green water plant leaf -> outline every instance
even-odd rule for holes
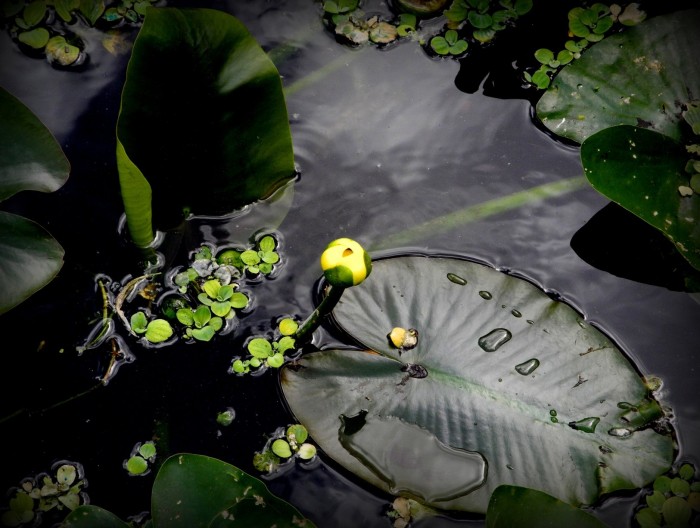
[[[153,198],[151,207],[145,207],[135,190],[124,194],[127,214],[144,215],[152,210],[155,227],[165,229],[177,225],[188,214],[220,215],[267,197],[294,176],[295,169],[287,112],[279,73],[272,62],[240,21],[227,13],[205,8],[149,8],[134,45],[122,94],[117,134],[126,156],[149,184]],[[133,184],[145,187],[142,178],[135,178]],[[130,231],[135,220],[127,217]],[[139,202],[131,207],[127,199]]]
[[[579,508],[574,507],[538,490],[516,486],[502,485],[495,489],[490,499],[486,515],[486,528],[517,528],[569,526],[579,528],[606,528],[606,525],[595,517]]]
[[[650,425],[663,413],[634,366],[609,338],[589,324],[571,306],[556,300],[528,281],[471,261],[438,257],[413,256],[375,260],[372,273],[361,286],[348,289],[332,314],[339,328],[363,349],[332,349],[306,354],[282,370],[282,390],[296,418],[324,452],[353,473],[384,490],[415,499],[439,509],[485,512],[492,492],[501,484],[536,488],[572,505],[592,504],[607,492],[644,486],[671,466],[674,444],[671,434],[658,432]],[[411,349],[397,348],[387,338],[394,326],[417,330],[417,343]],[[630,410],[657,409],[652,413]]]
[[[584,139],[603,128],[623,124],[647,127],[676,139],[680,139],[683,106],[700,93],[700,68],[688,67],[696,63],[700,48],[700,10],[694,9],[651,18],[621,33],[609,36],[592,46],[577,60],[565,66],[557,75],[536,105],[537,115],[547,128],[557,135],[582,143]]]
[[[60,188],[68,178],[70,165],[59,144],[42,122],[20,101],[4,89],[0,88],[0,144],[2,148],[0,159],[0,202],[23,190],[53,192]],[[25,300],[52,280],[62,267],[64,251],[60,244],[40,225],[24,217],[0,211],[0,315]]]
[[[678,251],[696,268],[700,270],[700,196],[696,193],[685,195],[678,189],[689,185],[689,177],[684,170],[686,155],[684,146],[677,141],[653,131],[627,125],[621,125],[602,130],[588,137],[581,146],[581,158],[586,176],[593,187],[611,200],[619,204],[657,229],[673,242]]]
[[[217,459],[201,455],[184,453],[171,456],[165,461],[159,471],[154,482],[151,497],[151,511],[152,519],[149,524],[156,528],[228,527],[235,528],[254,526],[276,526],[280,528],[314,528],[313,524],[290,504],[272,494],[263,482],[236,467]],[[68,528],[124,528],[130,526],[108,511],[94,505],[80,506],[68,515],[61,526]]]

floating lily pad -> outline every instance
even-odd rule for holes
[[[605,524],[590,514],[537,490],[514,486],[503,485],[497,488],[492,495],[489,504],[486,517],[486,528],[530,528],[534,526],[544,527],[567,526],[578,528],[606,528]]]
[[[610,36],[592,46],[577,60],[565,66],[554,79],[536,105],[537,115],[553,133],[580,143],[591,134],[607,127],[624,124],[647,127],[676,139],[680,138],[683,105],[700,94],[700,68],[695,67],[700,50],[700,10],[687,10],[652,18],[619,34]]]
[[[700,196],[693,191],[688,195],[683,195],[678,189],[689,185],[689,178],[684,169],[686,156],[684,147],[679,142],[653,131],[625,125],[605,129],[589,137],[581,145],[581,157],[586,176],[593,187],[610,199],[619,204],[657,229],[673,242],[676,248],[696,269],[700,269]]]
[[[492,492],[501,484],[536,488],[572,505],[593,504],[605,493],[644,486],[671,466],[674,446],[672,435],[657,433],[646,419],[634,424],[629,410],[642,406],[660,409],[635,367],[609,338],[590,324],[569,305],[551,298],[532,283],[471,261],[447,258],[413,256],[377,260],[371,275],[359,286],[346,290],[333,315],[340,329],[367,350],[324,350],[308,354],[283,370],[281,387],[294,415],[324,452],[352,472],[383,490],[414,498],[439,509],[485,512]],[[417,345],[409,350],[395,348],[386,337],[393,327],[415,328],[418,334]]]

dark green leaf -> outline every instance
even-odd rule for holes
[[[79,10],[87,20],[90,25],[94,26],[97,21],[102,15],[105,10],[105,5],[103,0],[80,0]]]
[[[64,250],[56,240],[44,229],[33,221],[20,216],[0,211],[0,314],[4,313],[23,301],[42,288],[54,278],[63,265]]]
[[[47,29],[40,27],[29,31],[25,31],[18,34],[18,40],[23,43],[35,49],[40,49],[44,47],[49,40],[50,35]]]
[[[581,158],[586,176],[595,189],[659,230],[674,243],[679,252],[696,268],[700,268],[700,195],[682,196],[678,186],[688,186],[690,180],[684,170],[685,158],[683,146],[673,139],[652,131],[625,125],[605,129],[589,137],[581,145]]]
[[[486,528],[493,528],[554,528],[567,526],[578,528],[606,528],[606,525],[593,516],[583,511],[538,490],[516,486],[504,485],[495,489],[490,499],[486,516]]]
[[[154,223],[158,226],[179,224],[185,207],[194,214],[221,214],[266,197],[294,175],[294,161],[287,113],[279,72],[245,27],[235,18],[223,12],[207,9],[150,8],[137,37],[129,64],[118,123],[118,137],[128,156],[152,187]],[[192,184],[197,174],[206,179],[206,185]]]
[[[124,522],[112,513],[99,507],[91,505],[84,505],[77,508],[68,515],[61,525],[64,528],[93,528],[97,527],[104,528],[130,528],[131,525]]]
[[[51,133],[31,111],[20,101],[4,89],[0,88],[0,114],[3,118],[0,122],[0,142],[3,146],[3,152],[0,161],[0,200],[4,200],[22,190],[34,190],[42,192],[53,192],[60,188],[67,180],[70,169],[70,165],[61,148]]]
[[[191,454],[178,454],[166,460],[159,472],[154,483],[152,495],[152,514],[155,527],[180,528],[207,527],[215,528],[230,527],[276,526],[280,528],[312,528],[313,524],[302,516],[294,507],[271,494],[264,483],[234,466],[213,458]]]
[[[24,9],[23,14],[23,18],[28,27],[33,27],[40,23],[46,16],[46,0],[32,0]]]

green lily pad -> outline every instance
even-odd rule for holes
[[[313,528],[313,524],[288,503],[271,494],[263,482],[232,465],[219,460],[201,455],[181,454],[170,457],[161,467],[154,483],[152,495],[152,516],[155,527],[188,528],[197,526],[224,527],[272,526],[294,528],[302,527]]]
[[[569,526],[579,528],[606,528],[606,525],[595,517],[580,509],[558,500],[538,490],[514,486],[503,485],[498,487],[491,496],[486,516],[486,528],[529,528],[534,526],[543,527],[550,527]]]
[[[167,459],[160,469],[153,485],[151,500],[152,521],[147,523],[155,528],[229,527],[234,528],[257,526],[276,526],[280,528],[314,528],[313,524],[290,504],[270,493],[263,482],[236,467],[217,459],[195,454],[177,454]],[[79,507],[68,515],[61,525],[66,528],[122,528],[130,526],[108,511],[96,506],[89,505]]]
[[[267,197],[294,176],[295,169],[288,117],[279,73],[266,54],[239,20],[224,12],[202,8],[149,8],[136,40],[128,66],[117,130],[118,139],[123,147],[123,156],[139,170],[131,173],[142,175],[120,185],[135,185],[134,192],[124,194],[137,201],[141,188],[151,188],[153,200],[152,210],[155,227],[165,229],[178,225],[187,214],[220,215]],[[150,208],[137,203],[133,209],[148,212]]]
[[[676,139],[681,138],[682,106],[700,93],[700,68],[693,67],[700,52],[700,10],[687,10],[652,18],[619,34],[610,36],[586,50],[579,59],[565,66],[554,79],[536,105],[537,114],[546,127],[557,135],[582,143],[585,138],[604,128],[624,124],[650,128]]]
[[[306,426],[310,435],[322,450],[348,470],[385,491],[413,498],[440,509],[485,513],[491,493],[502,484],[536,488],[572,505],[593,504],[605,493],[645,486],[672,465],[674,442],[670,434],[657,433],[649,423],[630,425],[622,417],[637,405],[654,406],[656,402],[634,366],[615,344],[571,307],[550,297],[532,283],[471,261],[446,258],[413,256],[376,260],[371,276],[359,286],[346,290],[333,314],[339,328],[366,350],[324,350],[305,355],[282,372],[282,390],[298,422]],[[393,348],[386,335],[395,327],[414,328],[418,333],[418,344],[409,350]]]
[[[581,147],[581,158],[585,173],[592,186],[601,193],[653,226],[666,236],[693,267],[700,270],[700,197],[696,192],[686,196],[679,192],[679,187],[689,185],[689,177],[684,170],[686,155],[683,145],[672,139],[653,131],[625,125],[605,129],[594,134],[584,141]]]
[[[128,528],[132,525],[126,523],[114,514],[102,508],[92,505],[84,505],[77,508],[68,515],[61,525],[64,528],[91,528],[99,526],[101,528]]]

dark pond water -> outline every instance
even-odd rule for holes
[[[314,286],[320,275],[319,256],[328,242],[343,235],[358,240],[376,256],[404,252],[437,253],[475,258],[523,276],[569,302],[616,341],[643,373],[663,379],[662,399],[672,410],[682,459],[698,465],[700,441],[698,296],[682,292],[657,235],[625,216],[583,181],[577,148],[555,141],[532,121],[532,93],[521,89],[511,64],[529,55],[542,35],[533,33],[528,49],[513,48],[472,61],[434,60],[414,41],[384,49],[343,47],[323,27],[317,2],[232,1],[206,3],[238,16],[276,61],[285,86],[299,179],[271,202],[255,205],[229,221],[195,220],[182,240],[167,240],[162,250],[185,264],[186,254],[203,242],[243,241],[262,227],[278,233],[285,264],[276,278],[250,285],[257,308],[242,320],[236,332],[209,343],[148,349],[127,340],[136,360],[123,366],[105,387],[95,383],[104,373],[109,356],[95,350],[79,356],[74,348],[84,342],[102,305],[94,283],[99,273],[118,281],[140,273],[137,256],[118,232],[121,211],[114,154],[114,133],[128,52],[113,56],[100,45],[101,32],[82,28],[91,59],[82,72],[57,71],[41,60],[25,58],[4,32],[0,37],[0,84],[26,103],[56,136],[73,165],[69,182],[53,195],[21,194],[3,203],[3,209],[23,214],[45,226],[66,250],[66,262],[57,279],[22,305],[1,317],[3,366],[0,370],[0,433],[4,447],[0,486],[5,490],[65,459],[83,464],[91,502],[126,517],[148,509],[152,476],[130,479],[121,465],[134,445],[157,434],[167,439],[170,452],[200,452],[228,461],[253,474],[252,455],[277,428],[293,421],[282,402],[275,373],[239,378],[226,373],[244,338],[268,329],[273,319],[282,314],[303,315],[312,311]],[[292,503],[320,526],[390,526],[384,513],[391,498],[367,487],[322,455],[313,468],[296,467],[268,481],[272,491]],[[616,527],[629,522],[638,494],[608,500],[595,512]],[[421,526],[483,525],[481,518],[439,518],[420,522]],[[217,426],[216,413],[229,407],[237,412],[231,427]],[[564,184],[537,200],[525,191],[558,181]],[[318,347],[334,342],[325,330],[316,337]],[[492,75],[484,80],[484,62]]]

